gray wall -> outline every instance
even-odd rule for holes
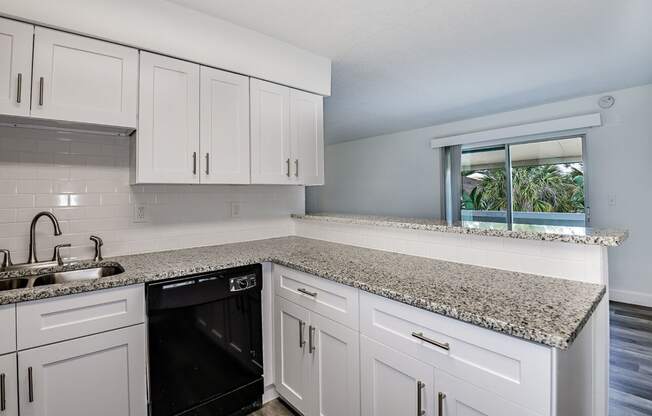
[[[331,212],[420,217],[439,217],[440,209],[440,187],[438,178],[440,166],[439,150],[432,150],[428,139],[421,137],[400,139],[384,136],[325,146],[325,186],[306,188],[306,208],[308,212]]]
[[[640,215],[641,210],[652,208],[652,186],[649,179],[652,166],[652,84],[608,93],[616,98],[616,106],[607,110],[600,109],[597,104],[600,95],[590,96],[473,119],[327,146],[326,151],[326,186],[307,188],[307,211],[312,212],[322,211],[424,217],[438,217],[440,207],[440,172],[438,151],[430,149],[429,141],[433,138],[594,112],[602,112],[603,126],[587,130],[587,180],[593,228],[622,228],[630,230],[630,238],[623,246],[609,249],[610,287],[612,298],[652,306],[652,257],[651,253],[652,223]]]

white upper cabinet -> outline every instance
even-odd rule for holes
[[[251,175],[252,183],[263,184],[287,184],[291,182],[290,120],[290,88],[255,79],[251,79],[250,85],[251,91]]]
[[[293,174],[297,182],[304,185],[324,185],[324,148],[323,125],[323,97],[297,90],[290,90],[290,99],[291,142],[293,157]]]
[[[138,124],[136,158],[136,183],[184,183],[188,184],[199,183],[200,176],[199,120],[200,98],[200,65],[141,51],[140,69],[139,123]]]
[[[28,24],[0,18],[0,114],[23,116],[28,116],[30,111],[30,93],[32,58],[32,50],[34,27]]]
[[[249,77],[201,66],[200,117],[201,183],[212,184],[250,184],[249,101]]]
[[[260,80],[251,79],[251,139],[252,183],[314,185],[323,184],[323,97]]]
[[[58,31],[36,27],[34,39],[34,50],[31,115],[40,118],[135,128],[137,123],[138,81],[138,53],[136,49]]]

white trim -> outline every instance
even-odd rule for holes
[[[592,113],[583,115],[568,117],[525,124],[467,133],[458,135],[436,138],[431,140],[431,148],[439,148],[447,146],[491,141],[536,135],[538,134],[555,133],[586,128],[602,126],[601,113]]]
[[[623,290],[609,289],[610,297],[609,295],[610,300],[620,302],[649,307],[652,307],[652,294]]]

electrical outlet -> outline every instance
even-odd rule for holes
[[[148,221],[146,205],[135,205],[134,210],[133,222],[136,223],[143,223]]]
[[[240,217],[241,209],[241,204],[238,202],[232,202],[231,205],[231,217],[234,218],[238,218]]]

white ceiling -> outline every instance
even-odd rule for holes
[[[333,59],[333,77],[332,96],[325,101],[325,128],[327,143],[331,143],[421,127],[652,82],[652,0],[247,0],[170,0],[177,3],[261,32]]]

